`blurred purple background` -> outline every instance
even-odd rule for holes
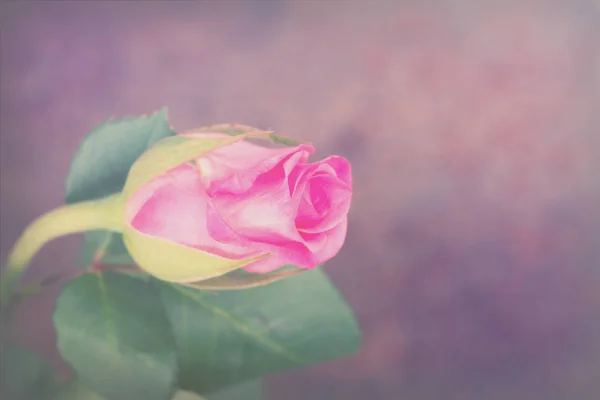
[[[326,269],[354,308],[365,336],[362,352],[348,359],[270,377],[268,387],[271,399],[409,399],[413,400],[600,399],[600,33],[600,4],[596,1],[438,1],[303,1],[141,2],[3,2],[1,8],[1,260],[29,221],[62,202],[64,181],[72,155],[86,132],[109,116],[149,113],[166,105],[178,131],[225,121],[276,129],[281,134],[314,142],[320,156],[334,153],[346,156],[354,165],[355,194],[346,246]],[[16,337],[58,363],[50,318],[57,287],[30,301],[21,309]],[[69,238],[47,246],[28,278],[75,268],[79,238]],[[51,268],[44,268],[42,260],[52,260]]]

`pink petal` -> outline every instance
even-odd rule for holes
[[[347,218],[344,218],[338,225],[328,231],[318,234],[303,234],[303,243],[290,243],[275,249],[271,249],[274,255],[270,257],[256,262],[244,267],[246,271],[258,273],[263,273],[270,272],[288,264],[292,264],[302,268],[311,269],[327,261],[335,256],[342,247],[345,240],[347,229]]]
[[[319,162],[304,165],[305,173],[298,179],[304,183],[297,185],[295,190],[303,192],[301,198],[296,219],[296,225],[300,232],[307,233],[317,233],[326,231],[339,224],[342,219],[346,217],[350,207],[352,191],[351,186],[350,163],[345,159],[337,156],[328,158]]]
[[[305,158],[303,151],[295,151],[282,160],[273,168],[257,176],[252,186],[245,193],[235,194],[222,192],[217,188],[218,194],[213,197],[213,203],[220,216],[228,227],[237,234],[251,241],[269,244],[279,244],[301,240],[295,225],[295,220],[298,201],[294,200],[289,191],[287,180],[290,173],[299,162]],[[214,227],[208,227],[212,233]]]
[[[298,162],[305,162],[314,151],[313,146],[302,144],[296,147],[276,148],[270,148],[259,146],[247,141],[240,141],[233,144],[215,149],[195,161],[202,172],[203,181],[208,193],[214,196],[219,192],[242,193],[248,190],[253,184],[257,177],[273,168],[283,160],[293,154],[299,153]],[[194,136],[215,136],[215,134],[190,134]]]
[[[307,247],[313,255],[312,262],[315,266],[323,263],[334,257],[342,247],[345,241],[348,222],[347,217],[344,217],[338,225],[323,233],[317,234],[312,237],[306,234],[303,235]]]
[[[235,244],[219,242],[210,235],[207,229],[207,215],[211,207],[203,187],[199,171],[191,165],[184,164],[155,179],[140,189],[131,200],[131,207],[137,206],[139,210],[129,210],[129,212],[135,211],[130,223],[133,227],[143,233],[158,237],[225,257],[237,259],[247,257],[258,254],[257,250]]]
[[[249,272],[258,273],[267,273],[276,270],[289,263],[287,263],[279,257],[275,255],[265,258],[245,266],[243,269]]]

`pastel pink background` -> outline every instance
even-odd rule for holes
[[[271,399],[414,399],[419,400],[600,399],[600,5],[596,0],[560,1],[445,1],[441,2],[306,0],[302,1],[144,2],[3,2],[1,8],[0,254],[2,261],[21,230],[38,215],[60,204],[70,160],[84,134],[109,115],[147,113],[168,105],[173,125],[180,130],[221,122],[237,122],[275,130],[284,135],[314,142],[319,158],[334,152],[353,162],[355,192],[346,247],[326,268],[355,310],[364,333],[364,348],[352,358],[271,377],[268,386]],[[50,319],[56,288],[28,303],[22,310],[17,333],[21,340],[57,361]],[[29,277],[75,268],[77,238],[68,238],[46,247]]]

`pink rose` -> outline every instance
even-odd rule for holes
[[[312,163],[305,162],[315,150],[309,144],[288,148],[267,148],[245,141],[240,141],[233,144],[215,149],[192,162],[179,165],[142,186],[128,201],[126,215],[132,227],[140,232],[231,259],[245,259],[266,254],[272,255],[244,267],[247,271],[265,273],[289,263],[309,270],[331,258],[342,248],[347,229],[347,216],[352,196],[351,167],[346,158],[334,156]],[[195,133],[187,135],[197,137],[222,137],[222,134]]]

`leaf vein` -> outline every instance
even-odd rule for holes
[[[202,298],[202,297],[176,285],[172,285],[172,287],[187,297],[191,299],[210,312],[215,315],[225,319],[233,325],[240,332],[251,337],[271,350],[281,355],[291,361],[298,364],[302,364],[306,363],[302,359],[291,352],[284,346],[265,335],[255,331],[252,327],[236,318],[225,310]]]
[[[99,288],[102,300],[102,306],[103,312],[105,316],[107,328],[107,337],[109,343],[113,349],[118,349],[118,344],[116,332],[116,326],[115,328],[112,312],[109,305],[108,295],[105,281],[103,276],[101,272],[97,272]]]

